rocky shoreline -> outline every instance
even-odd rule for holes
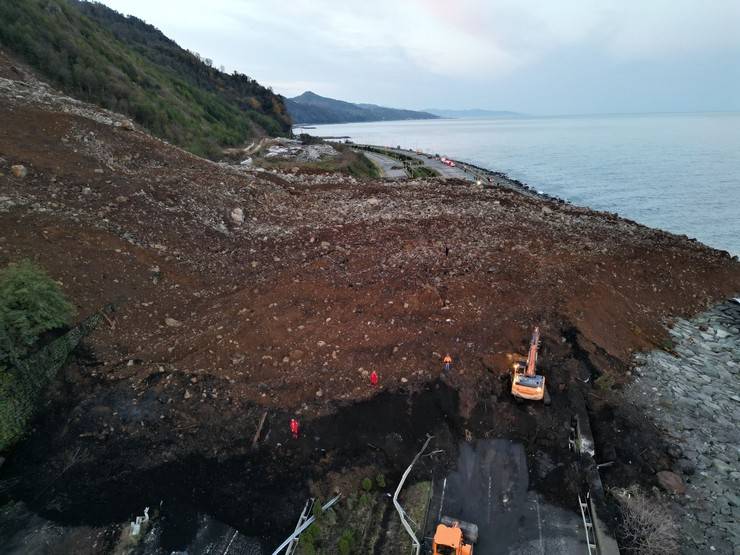
[[[672,443],[677,462],[670,472],[659,472],[658,480],[672,494],[674,513],[678,516],[683,540],[682,553],[712,552],[736,554],[740,552],[740,498],[738,494],[740,443],[740,431],[737,426],[740,414],[740,304],[733,300],[717,306],[690,320],[677,320],[669,331],[674,345],[669,349],[636,355],[635,379],[627,390],[627,396],[649,415]]]

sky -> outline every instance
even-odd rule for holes
[[[372,0],[102,0],[108,6],[151,23],[182,46],[214,61],[214,65],[244,73],[288,97],[307,91],[343,100],[414,109],[436,108],[509,110],[540,115],[607,113],[740,111],[740,0]]]

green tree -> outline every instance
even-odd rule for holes
[[[0,400],[0,450],[7,448],[22,437],[34,413],[39,394],[48,379],[43,368],[23,364],[21,360],[35,344],[42,333],[66,324],[74,313],[74,308],[66,299],[58,285],[37,265],[28,260],[11,265],[0,271]]]
[[[4,354],[19,357],[25,355],[38,339],[42,333],[68,324],[75,311],[73,306],[65,297],[58,284],[48,276],[42,268],[30,261],[26,260],[10,265],[0,272],[0,334],[4,334],[6,340],[3,349],[8,348],[12,351]]]

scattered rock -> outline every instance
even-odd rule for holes
[[[26,167],[23,165],[12,165],[11,168],[11,172],[15,177],[20,178],[24,178],[26,177],[28,172]]]
[[[238,207],[233,209],[230,213],[230,217],[233,223],[239,225],[243,224],[245,219],[243,209]]]
[[[656,475],[659,484],[667,491],[674,494],[684,494],[686,491],[686,487],[682,479],[676,473],[669,471],[659,471]]]
[[[323,391],[320,389],[316,391],[315,395],[317,398],[321,398],[323,395]]]
[[[181,322],[175,319],[170,317],[166,317],[164,321],[167,326],[172,327],[179,327],[183,324]]]
[[[184,394],[184,399],[189,399],[193,396],[192,395],[189,390],[186,390]]]
[[[120,195],[115,199],[117,203],[122,204],[128,202],[128,198],[126,196]]]

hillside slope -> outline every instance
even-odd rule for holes
[[[0,2],[0,46],[20,57],[52,83],[73,96],[128,115],[156,135],[198,154],[215,157],[220,155],[221,147],[239,145],[256,136],[288,134],[290,119],[279,96],[245,75],[223,73],[212,67],[210,61],[181,48],[154,27],[134,17],[126,17],[101,4],[66,0],[28,0],[23,2]]]
[[[322,123],[337,123],[383,121],[421,119],[436,119],[435,115],[423,112],[383,107],[371,104],[356,104],[320,96],[310,91],[308,91],[296,97],[285,100],[286,107],[295,124]]]

